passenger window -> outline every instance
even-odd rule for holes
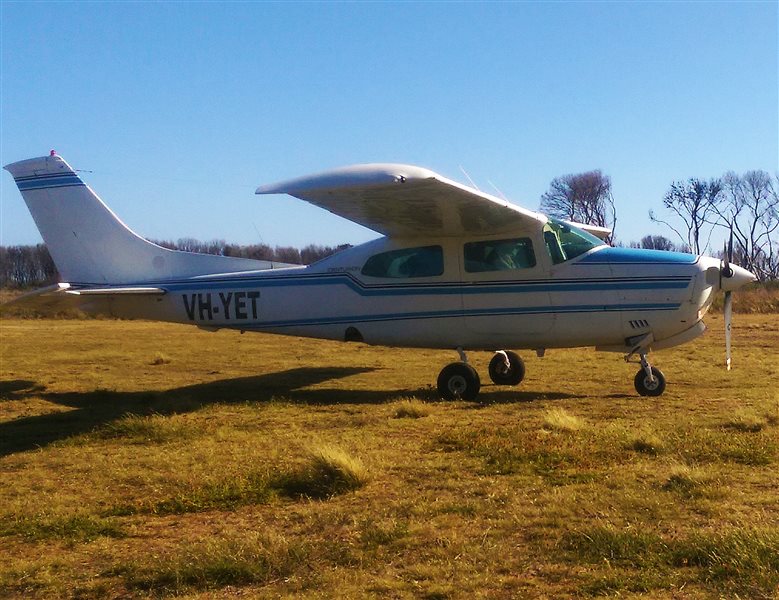
[[[361,273],[366,276],[384,278],[406,278],[429,277],[442,275],[444,270],[443,259],[443,252],[441,246],[428,246],[426,247],[409,248],[380,253],[369,258],[362,269]]]
[[[466,243],[464,247],[464,261],[465,271],[469,273],[533,268],[536,264],[536,259],[530,238],[495,240]]]

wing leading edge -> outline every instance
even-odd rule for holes
[[[507,233],[546,222],[546,217],[443,177],[430,170],[410,165],[392,164],[368,164],[346,167],[318,174],[260,187],[256,190],[257,194],[289,194],[384,235],[396,237],[453,236]]]

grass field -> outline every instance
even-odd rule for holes
[[[637,367],[614,355],[585,350],[549,351],[544,359],[526,352],[527,378],[516,390],[487,384],[487,353],[470,356],[482,375],[481,403],[439,402],[431,385],[443,365],[457,358],[454,352],[391,349],[230,332],[206,333],[193,328],[145,322],[3,319],[0,323],[0,597],[279,597],[540,598],[606,595],[655,598],[777,598],[779,590],[779,314],[735,315],[733,372],[725,372],[722,316],[709,316],[710,331],[696,342],[652,356],[669,381],[660,399],[638,398],[631,384]]]

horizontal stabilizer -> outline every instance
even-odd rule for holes
[[[45,314],[53,314],[64,311],[82,308],[84,301],[91,297],[98,297],[108,299],[112,297],[129,296],[161,296],[168,292],[164,289],[152,287],[117,287],[95,288],[75,288],[67,283],[59,283],[29,292],[0,305],[0,313],[4,313],[10,310],[32,310]]]
[[[157,296],[167,294],[166,290],[160,288],[150,287],[111,287],[109,288],[87,288],[75,290],[69,290],[67,293],[75,295],[86,296],[137,296],[141,295],[150,296]]]
[[[68,283],[59,283],[32,291],[21,295],[11,300],[0,305],[0,313],[4,313],[14,309],[33,310],[45,313],[54,313],[77,308],[78,304],[78,300],[67,293],[70,287]]]

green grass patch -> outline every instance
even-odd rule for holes
[[[745,411],[739,411],[722,426],[726,429],[747,433],[756,433],[762,431],[769,423],[767,418],[759,416],[751,412]]]
[[[680,456],[689,464],[721,462],[732,462],[752,466],[762,466],[770,464],[776,460],[778,448],[776,439],[764,432],[758,433],[717,429],[702,429],[695,430],[683,430],[676,433],[671,442],[674,452]]]
[[[632,436],[626,447],[635,452],[652,456],[656,456],[662,453],[666,450],[666,445],[658,435],[650,432],[642,432]]]
[[[180,415],[165,416],[157,414],[148,415],[126,414],[121,417],[104,425],[95,431],[93,435],[99,439],[123,439],[133,443],[141,444],[152,443],[164,443],[190,439],[196,431],[192,424],[184,417]]]
[[[112,572],[122,576],[129,588],[148,591],[158,594],[179,594],[194,590],[205,590],[222,588],[226,586],[243,586],[251,584],[264,584],[290,576],[306,565],[311,550],[306,543],[291,543],[284,538],[249,533],[240,536],[215,539],[191,546],[186,550],[177,554],[161,556],[147,562],[133,562],[117,565]]]
[[[761,597],[768,598],[779,590],[779,528],[751,528],[746,528],[712,532],[696,533],[675,542],[670,547],[669,562],[676,566],[699,568],[701,580],[721,584],[734,592],[757,598]]]
[[[167,498],[117,505],[104,512],[108,516],[126,516],[138,514],[164,515],[193,513],[214,510],[232,510],[245,505],[266,504],[279,495],[298,498],[324,499],[362,487],[369,479],[366,469],[360,460],[352,457],[342,450],[331,446],[322,446],[312,451],[305,466],[285,472],[252,472],[185,489]]]
[[[375,550],[381,547],[388,546],[408,536],[409,532],[409,528],[407,522],[394,520],[386,524],[375,522],[372,518],[362,522],[359,527],[360,535],[360,539],[365,549],[371,550]]]
[[[168,498],[160,500],[143,500],[135,503],[117,505],[108,510],[107,514],[117,516],[127,516],[137,514],[168,515],[201,512],[211,510],[233,510],[241,506],[255,504],[263,504],[269,502],[276,492],[273,481],[266,473],[249,473],[245,475],[196,486],[181,491]]]
[[[605,526],[594,526],[589,528],[566,533],[562,538],[561,547],[566,551],[584,562],[593,563],[600,563],[606,560],[610,562],[632,567],[640,568],[655,565],[662,561],[662,556],[667,550],[666,545],[660,536],[652,532],[637,528],[621,529]]]
[[[713,583],[732,594],[741,594],[757,598],[770,598],[779,585],[779,531],[775,528],[744,528],[713,532],[694,533],[687,536],[666,539],[650,530],[638,527],[620,529],[610,526],[600,525],[565,533],[559,547],[570,561],[609,565],[609,572],[591,577],[584,589],[594,595],[626,591],[647,592],[653,589],[668,587],[672,581]]]
[[[552,432],[545,430],[526,431],[517,429],[487,428],[452,432],[441,434],[436,441],[437,447],[445,451],[462,451],[483,460],[485,475],[537,474],[553,485],[565,485],[593,481],[597,476],[601,451],[594,443],[595,437],[590,435],[568,435],[572,431]]]
[[[672,468],[667,480],[663,483],[662,488],[667,491],[675,493],[682,497],[687,499],[698,498],[710,495],[709,485],[712,481],[712,477],[707,473],[703,467],[690,467],[686,465],[679,465]]]
[[[7,516],[0,518],[0,536],[19,535],[31,540],[61,540],[69,542],[84,542],[91,541],[99,537],[123,538],[127,534],[122,527],[112,519],[85,514],[63,515],[48,515],[42,514],[31,516]]]

